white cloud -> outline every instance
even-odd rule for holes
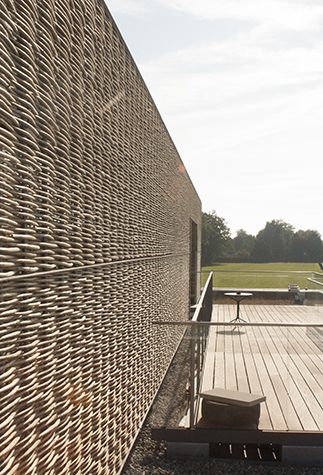
[[[104,0],[110,10],[117,14],[122,14],[138,16],[136,15],[142,15],[150,11],[149,3],[145,0]]]
[[[287,119],[291,114],[295,114],[295,106],[301,116],[308,103],[317,102],[317,90],[323,78],[323,68],[321,60],[323,53],[323,37],[312,47],[308,48],[292,45],[277,45],[277,40],[268,30],[251,28],[245,32],[227,39],[176,51],[143,64],[141,68],[157,102],[168,117],[199,114],[205,114],[208,121],[210,111],[218,115],[230,115],[233,121],[237,112],[239,116],[247,115],[239,118],[245,124],[254,117],[253,110],[264,108],[265,115],[267,106],[271,109],[275,107],[278,115]],[[288,9],[286,16],[296,15],[297,8],[304,7],[304,3],[273,0],[243,0],[210,1],[206,0],[172,0],[171,5],[183,5],[187,11],[191,9],[203,12],[209,16],[222,13],[246,16],[248,11],[255,17],[266,16],[261,7],[270,5],[283,6]],[[314,99],[309,101],[308,90],[314,90]],[[266,122],[266,114],[261,121]]]
[[[167,116],[179,116],[203,111],[208,115],[210,110],[226,115],[234,113],[234,109],[247,112],[252,117],[252,108],[267,104],[286,107],[296,98],[312,89],[316,92],[323,77],[323,68],[320,63],[323,53],[323,42],[315,49],[295,48],[272,50],[251,35],[245,35],[229,41],[176,52],[142,65],[142,70],[158,103]]]
[[[299,29],[318,27],[323,14],[323,5],[317,2],[308,0],[238,0],[158,0],[168,7],[176,9],[184,13],[192,14],[205,19],[214,19],[233,18],[241,20],[248,20],[255,21],[277,27],[285,27],[298,30]]]

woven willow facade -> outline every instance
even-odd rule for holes
[[[152,320],[187,319],[189,297],[190,218],[200,225],[200,202],[153,102],[123,41],[104,4],[98,0],[1,0],[0,13],[0,385],[0,475],[81,475],[114,474],[118,472],[178,342],[179,334],[151,325]]]

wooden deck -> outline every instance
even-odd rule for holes
[[[202,391],[217,387],[246,392],[266,394],[266,403],[262,403],[259,429],[266,431],[318,431],[323,432],[323,329],[268,327],[243,327],[237,328],[212,326],[210,330],[202,381]],[[248,322],[258,322],[323,323],[323,307],[263,305],[241,305],[241,317]],[[212,321],[229,321],[235,317],[236,305],[213,305]]]

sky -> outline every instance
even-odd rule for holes
[[[323,189],[322,157],[323,147],[323,0],[105,0],[139,68],[202,201],[204,212],[214,211],[225,219],[234,236],[238,229],[243,229],[255,235],[271,219],[280,219],[291,224],[297,229],[316,229],[323,235],[322,205]]]

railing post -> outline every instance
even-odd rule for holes
[[[190,420],[189,424],[190,428],[194,428],[195,410],[195,330],[194,325],[191,329],[191,337],[190,348],[191,352],[190,359],[191,357],[190,364],[190,415],[189,413]]]
[[[196,336],[197,340],[197,345],[196,343],[197,348],[196,365],[196,391],[198,392],[200,387],[201,371],[202,362],[202,358],[201,349],[202,351],[201,344],[201,331],[200,327],[198,327]]]
[[[203,353],[205,352],[206,348],[207,335],[208,327],[204,326],[202,329],[203,335]]]

